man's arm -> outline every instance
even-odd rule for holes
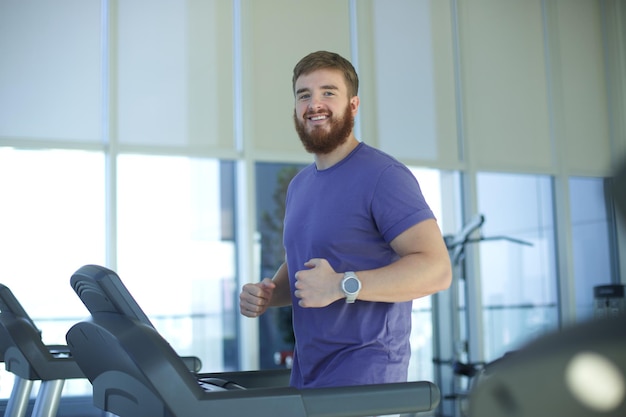
[[[271,301],[270,306],[275,307],[280,307],[290,305],[292,304],[290,287],[287,264],[285,261],[278,269],[272,279],[272,281],[275,285],[274,293]]]
[[[401,258],[397,261],[385,267],[374,270],[355,272],[363,284],[358,298],[364,300],[394,302],[407,301],[427,296],[446,289],[450,286],[452,277],[452,270],[448,251],[439,228],[435,219],[423,221],[411,227],[396,237],[391,243],[392,247]]]
[[[375,269],[362,271],[354,271],[362,283],[362,287],[357,299],[370,301],[389,302],[397,302],[408,301],[436,293],[449,287],[452,277],[452,271],[448,252],[440,230],[434,218],[416,224],[399,235],[391,243],[392,247],[401,258],[388,266]],[[307,262],[304,269],[296,272],[296,297],[300,298],[300,305],[304,307],[322,307],[344,297],[341,287],[344,271],[335,271],[326,260],[317,258]]]
[[[286,263],[283,263],[276,272],[272,279],[266,278],[262,281],[258,283],[250,283],[243,286],[240,295],[240,311],[242,315],[249,317],[257,317],[261,315],[266,311],[268,307],[291,305],[290,286]]]

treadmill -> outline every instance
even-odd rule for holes
[[[201,416],[232,417],[252,416],[261,417],[351,417],[426,412],[436,408],[440,400],[439,388],[429,381],[308,389],[301,390],[288,386],[289,370],[225,372],[221,373],[192,373],[169,344],[157,331],[114,271],[98,265],[84,265],[73,274],[70,281],[72,287],[90,312],[90,317],[72,326],[65,337],[73,357],[92,384],[94,405],[104,411],[123,417],[197,417]]]
[[[4,417],[23,417],[26,413],[34,381],[42,381],[39,389],[32,414],[33,417],[54,417],[57,412],[61,397],[64,384],[66,379],[84,378],[81,370],[71,356],[67,346],[61,345],[45,345],[41,337],[41,333],[9,288],[4,285],[0,284],[0,358],[5,364],[5,369],[15,375],[13,388],[5,412]]]

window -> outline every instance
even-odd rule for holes
[[[203,361],[203,369],[212,372],[238,369],[238,355],[236,339],[238,310],[238,286],[236,282],[236,249],[234,237],[234,163],[210,159],[136,155],[120,155],[118,163],[117,231],[118,245],[118,272],[154,325],[180,355],[196,355]]]
[[[607,211],[607,197],[605,193],[604,178],[594,178],[573,177],[569,179],[572,243],[576,308],[578,319],[589,319],[593,317],[593,287],[600,285],[606,285],[614,282],[614,271],[612,271],[612,242],[612,231],[615,230],[612,217]]]
[[[432,340],[433,332],[431,296],[413,300],[411,342],[411,358],[409,366],[409,380],[433,380],[433,368],[432,364],[433,350],[433,342]],[[441,186],[440,175],[438,170],[427,169],[412,167],[411,170],[418,181],[422,192],[431,209],[437,218],[441,228]]]
[[[272,277],[284,260],[283,233],[283,224],[287,186],[296,173],[306,165],[301,165],[274,163],[257,163],[255,167],[256,175],[257,228],[259,236],[261,264],[259,274],[259,280],[268,277]],[[289,367],[295,341],[293,334],[291,316],[291,307],[271,308],[259,318],[259,369],[270,369],[278,367]]]
[[[92,263],[103,264],[105,260],[105,200],[104,157],[102,153],[70,150],[17,150],[10,148],[0,148],[0,194],[2,201],[0,208],[0,251],[2,258],[0,265],[0,281],[11,290],[41,331],[44,342],[48,344],[65,344],[65,335],[70,326],[87,315],[87,310],[70,287],[69,281],[72,273],[85,264]],[[12,386],[13,376],[3,370],[0,374],[0,397],[8,397]],[[66,389],[72,389],[68,382]]]
[[[488,173],[479,173],[477,177],[478,210],[486,217],[482,230],[483,239],[479,245],[479,264],[482,293],[485,360],[493,360],[518,347],[532,339],[558,326],[558,302],[555,239],[555,228],[553,218],[552,181],[549,176]]]
[[[199,356],[205,369],[216,371],[238,369],[237,330],[238,310],[237,305],[238,287],[235,280],[234,163],[209,159],[123,155],[118,158],[117,231],[117,272],[159,331],[181,355]],[[89,314],[69,285],[70,275],[85,263],[106,264],[106,243],[105,158],[102,153],[70,150],[27,151],[0,147],[0,194],[4,203],[0,206],[0,248],[3,260],[0,264],[2,283],[9,287],[41,330],[46,344],[65,344],[65,335],[70,326]],[[64,394],[90,394],[91,387],[86,380],[66,381]],[[0,375],[0,396],[8,398],[14,376],[3,371]]]

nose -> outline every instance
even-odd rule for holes
[[[320,96],[316,94],[312,94],[308,105],[308,109],[314,111],[320,109],[322,106],[321,102],[321,98]]]
[[[308,106],[307,113],[314,113],[318,112],[321,108],[321,106],[314,103],[312,103]]]

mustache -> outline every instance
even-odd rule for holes
[[[303,117],[305,118],[317,115],[327,115],[332,118],[333,114],[331,111],[321,110],[323,111],[308,111],[304,113]]]

